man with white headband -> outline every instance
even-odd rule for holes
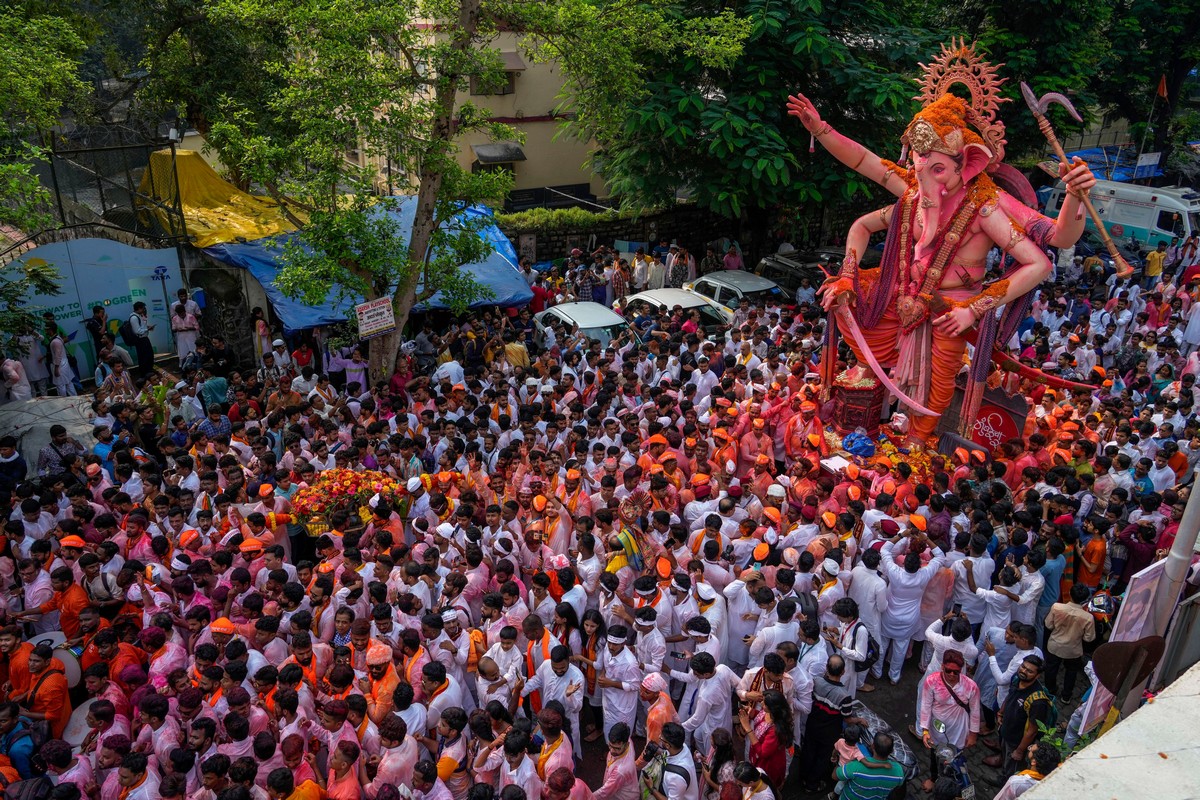
[[[643,675],[636,658],[627,646],[628,630],[624,625],[614,625],[608,629],[606,648],[600,653],[596,663],[597,685],[602,689],[603,717],[603,729],[606,740],[613,724],[624,723],[632,729],[636,719],[638,703],[638,691]]]

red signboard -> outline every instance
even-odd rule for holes
[[[1019,428],[1011,412],[998,406],[988,403],[983,403],[971,431],[972,440],[990,452],[996,450],[1000,444],[1007,440],[1020,437],[1022,432]]]

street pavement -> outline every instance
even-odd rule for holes
[[[919,651],[907,662],[898,685],[892,686],[885,678],[878,682],[872,681],[877,691],[858,695],[859,699],[869,708],[885,720],[905,741],[914,754],[920,768],[920,775],[908,784],[908,797],[912,800],[927,800],[931,795],[922,791],[921,782],[929,776],[929,756],[921,741],[907,730],[916,719],[916,687],[921,674],[917,666]],[[982,760],[993,752],[980,743],[967,753],[967,769],[974,783],[977,800],[992,800],[1003,782],[999,777],[999,770],[983,765]],[[602,781],[607,750],[601,740],[592,743],[584,743],[584,760],[576,774],[595,789]],[[820,794],[807,794],[790,785],[783,788],[782,800],[823,800],[832,788]],[[643,743],[641,739],[635,739],[635,745],[639,751]],[[989,779],[998,781],[990,784]]]

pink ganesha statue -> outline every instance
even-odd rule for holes
[[[976,350],[962,412],[964,418],[978,408],[996,342],[1007,342],[1029,307],[1032,292],[1051,272],[1046,246],[1069,247],[1081,237],[1084,226],[1079,200],[1096,182],[1082,160],[1059,168],[1068,191],[1057,221],[1037,213],[1033,191],[1024,176],[1004,163],[1004,126],[996,118],[1001,80],[972,47],[956,43],[923,68],[921,108],[902,135],[901,164],[885,160],[833,129],[804,95],[789,97],[788,109],[837,160],[891,192],[899,201],[860,217],[849,229],[843,266],[821,288],[821,304],[835,313],[837,324],[829,326],[825,358],[835,360],[837,331],[844,335],[859,361],[866,364],[911,413],[910,440],[931,443],[937,420],[950,404],[969,338],[975,340]],[[996,244],[1016,263],[1001,279],[984,286],[986,254]],[[887,231],[882,261],[878,269],[859,269],[858,256],[868,246],[871,233]],[[948,91],[955,83],[966,87],[972,99],[963,100]]]

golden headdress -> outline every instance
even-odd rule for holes
[[[939,152],[953,156],[959,156],[965,147],[974,145],[984,149],[989,155],[989,165],[995,165],[1004,159],[1004,124],[996,118],[999,104],[1009,100],[1000,96],[999,89],[1006,79],[999,77],[997,70],[1003,64],[993,65],[983,59],[973,46],[955,38],[929,65],[921,64],[924,76],[916,80],[922,88],[921,93],[912,99],[922,101],[923,108],[914,117],[902,138],[902,143],[917,153]],[[971,97],[970,103],[950,93],[950,88],[957,83],[966,87]]]

